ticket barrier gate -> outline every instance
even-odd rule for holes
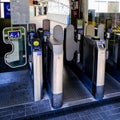
[[[110,36],[109,39],[107,39],[108,42],[107,43],[109,54],[108,59],[106,61],[106,72],[109,74],[118,81],[120,82],[120,74],[119,76],[120,72],[120,54],[119,56],[120,48],[119,46],[120,42],[120,34],[118,33],[112,33],[108,36]]]
[[[61,107],[63,102],[63,35],[64,37],[63,32],[63,30],[61,26],[58,25],[54,27],[53,34],[53,38],[50,38],[48,42],[48,75],[49,73],[48,78],[48,84],[50,91],[49,89],[51,96],[52,106],[55,108]]]
[[[68,64],[77,75],[78,77],[79,75],[80,79],[82,78],[82,80],[81,80],[85,85],[88,89],[94,96],[95,98],[99,100],[103,98],[104,93],[104,89],[105,65],[105,60],[106,52],[105,43],[104,41],[94,40],[88,37],[84,37],[83,44],[83,57],[82,59],[83,63],[78,63],[74,60],[74,55],[75,51],[79,50],[78,44],[74,41],[74,29],[71,25],[67,27],[66,32],[66,38],[65,42],[66,56],[65,55]],[[88,77],[92,80],[88,82],[86,79],[87,82],[85,82],[85,78],[81,76],[84,76],[79,74],[83,73],[82,72],[88,76]],[[82,66],[80,65],[82,64]]]
[[[33,61],[32,66],[33,73],[34,85],[34,101],[38,101],[42,99],[43,87],[43,73],[42,58],[42,40],[40,39],[43,39],[42,36],[38,37],[37,38],[36,33],[32,32],[30,32],[29,35],[31,45],[32,49],[32,63]],[[43,32],[42,30],[41,33]]]
[[[31,32],[29,38],[31,38],[30,43],[32,44],[33,60],[33,66],[34,84],[34,97],[35,101],[40,100],[42,96],[42,91],[43,87],[46,87],[47,87],[45,84],[49,84],[48,86],[49,86],[51,93],[48,94],[51,94],[51,98],[52,106],[55,108],[61,107],[62,105],[62,91],[63,93],[62,87],[63,87],[62,83],[63,77],[62,79],[63,63],[63,31],[61,27],[59,25],[55,27],[53,33],[53,38],[51,37],[49,31],[44,30],[44,28],[39,28],[36,35],[35,32]],[[48,73],[49,75],[48,80],[46,83],[47,75]],[[45,81],[44,82],[44,86],[43,85],[43,77]],[[43,69],[45,73],[43,75]],[[34,37],[37,36],[37,39]],[[44,48],[41,47],[43,46]],[[44,54],[43,52],[44,49]],[[46,60],[47,57],[47,62]],[[45,68],[46,67],[48,68]],[[43,76],[44,75],[46,76]]]
[[[40,43],[41,45],[40,40],[41,39],[35,39],[33,42],[33,69],[34,83],[34,100],[37,101],[41,99],[42,98],[42,94],[43,82],[43,78],[42,63],[42,49]]]
[[[46,26],[48,27],[50,23],[48,23],[48,20],[44,20],[46,24],[42,26],[44,27],[42,28],[38,28],[36,31],[36,25],[33,23],[29,24],[29,32],[28,34],[29,38],[29,42],[31,46],[32,50],[31,49],[32,53],[32,64],[30,65],[31,67],[31,73],[33,74],[34,84],[34,100],[37,101],[41,99],[43,94],[43,89],[46,88],[46,74],[47,64],[46,60],[47,50],[47,44],[50,34],[48,31],[46,33]],[[43,81],[44,78],[44,83]]]
[[[91,79],[91,86],[90,90],[96,99],[99,100],[103,99],[104,95],[104,91],[105,75],[105,66],[106,54],[105,41],[95,40],[93,39],[89,36],[85,36],[84,39],[84,48],[83,52],[84,50],[83,61],[83,68],[86,75],[87,73],[88,78]]]
[[[108,48],[110,52],[110,55],[109,58],[112,57],[113,61],[115,64],[118,64],[119,61],[119,58],[118,58],[119,57],[119,43],[120,43],[120,33],[110,33],[111,38],[109,38],[109,40],[108,40]],[[112,47],[110,48],[110,47]],[[113,48],[111,49],[111,48]],[[111,40],[112,39],[112,40]]]

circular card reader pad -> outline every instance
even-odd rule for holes
[[[33,43],[34,46],[36,47],[40,45],[40,42],[37,40],[36,39]]]
[[[39,50],[41,49],[41,43],[40,39],[34,39],[32,45],[33,47],[33,51],[36,50],[34,51]]]

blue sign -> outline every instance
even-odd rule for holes
[[[97,44],[100,45],[105,44],[105,42],[103,41],[97,41]]]
[[[42,51],[38,51],[37,54],[37,56],[42,56]]]
[[[8,32],[8,39],[19,39],[21,36],[20,31],[12,31]]]
[[[10,2],[4,2],[4,18],[10,18],[11,14],[10,16]]]

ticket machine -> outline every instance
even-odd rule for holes
[[[26,32],[24,27],[7,27],[3,29],[3,40],[5,43],[6,44],[11,44],[12,46],[12,51],[9,52],[5,54],[4,59],[5,62],[9,67],[14,68],[24,66],[27,64],[27,59],[26,44]]]

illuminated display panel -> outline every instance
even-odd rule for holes
[[[17,40],[21,38],[21,32],[19,31],[9,31],[8,34],[8,39],[11,40]]]

